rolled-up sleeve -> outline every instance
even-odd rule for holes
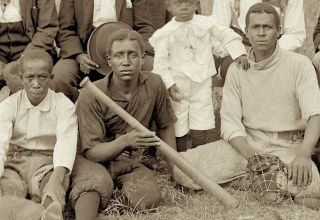
[[[319,114],[320,116],[320,92],[314,67],[313,67],[311,63],[307,57],[303,57],[301,61],[298,69],[296,73],[296,94],[301,110],[302,118],[306,121],[308,121],[310,117]]]
[[[240,89],[239,79],[237,74],[237,70],[236,66],[232,64],[229,69],[227,75],[223,89],[223,95],[221,111],[220,110],[221,118],[221,135],[225,141],[229,141],[234,138],[240,136],[245,137],[246,133],[245,128],[242,122],[242,109]]]
[[[53,159],[53,164],[55,168],[59,166],[64,167],[68,169],[70,174],[72,170],[76,154],[77,148],[78,126],[76,114],[74,105],[70,100],[64,99],[59,101],[57,105],[57,124],[56,131],[57,137],[56,135],[57,140],[54,148]]]
[[[211,31],[211,35],[213,39],[213,42],[216,38],[219,41],[228,52],[232,58],[233,59],[235,59],[240,56],[244,54],[247,54],[246,50],[243,44],[242,45],[242,40],[241,36],[234,32],[231,28],[227,27],[224,26],[218,23],[218,21],[215,16],[211,16],[210,19],[213,24],[210,31]]]

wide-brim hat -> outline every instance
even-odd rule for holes
[[[99,65],[99,67],[97,70],[100,74],[105,75],[106,75],[111,72],[111,68],[108,64],[106,60],[106,46],[108,41],[111,34],[120,29],[127,29],[132,30],[130,26],[122,22],[107,22],[101,25],[92,32],[90,36],[87,44],[87,48],[88,54],[90,59]]]

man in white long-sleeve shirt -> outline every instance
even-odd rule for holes
[[[248,9],[253,5],[260,2],[265,2],[271,5],[276,9],[280,16],[280,21],[281,27],[280,34],[278,42],[280,47],[286,50],[295,51],[300,48],[303,44],[306,37],[305,23],[303,5],[303,0],[215,0],[213,3],[212,15],[217,18],[220,24],[228,27],[230,26],[238,33],[243,37],[243,43],[248,46],[252,46],[251,45],[245,33],[245,19]],[[224,78],[232,59],[229,57],[224,59],[221,68],[221,74]]]
[[[252,48],[249,53],[250,69],[246,71],[240,70],[233,63],[229,68],[223,91],[223,96],[221,112],[221,133],[224,140],[201,146],[181,154],[218,183],[223,183],[246,175],[246,166],[248,158],[255,153],[264,153],[278,156],[288,167],[288,173],[287,180],[283,185],[297,203],[301,203],[313,208],[319,208],[320,180],[319,172],[311,159],[311,155],[320,135],[320,92],[317,84],[315,70],[307,57],[281,48],[276,40],[280,34],[280,19],[274,8],[264,3],[258,3],[250,8],[246,20],[246,32],[249,39],[252,44]],[[196,188],[195,184],[183,176],[180,171],[174,169],[175,179],[183,185]]]
[[[56,93],[48,88],[53,77],[51,72],[53,65],[52,60],[49,54],[42,50],[35,50],[27,53],[21,58],[21,71],[20,75],[24,88],[6,99],[0,105],[0,178],[0,195],[5,196],[10,195],[25,198],[29,197],[34,201],[41,201],[44,208],[41,219],[50,220],[62,220],[62,209],[65,202],[65,195],[68,185],[68,176],[72,170],[77,148],[77,121],[74,104],[61,93]],[[1,215],[5,218],[7,212],[14,213],[18,211],[13,204],[11,207],[1,205],[0,211]],[[31,219],[34,214],[29,212],[25,219]]]

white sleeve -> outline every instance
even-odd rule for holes
[[[230,0],[214,0],[213,2],[212,15],[218,20],[219,24],[225,27],[230,27],[231,23],[232,16],[232,12]]]
[[[231,28],[222,26],[218,23],[216,18],[212,16],[212,17],[209,18],[213,24],[211,28],[211,33],[212,39],[216,39],[220,42],[230,55],[233,59],[235,59],[240,56],[244,54],[248,54],[243,44],[242,43],[242,37],[233,31]]]
[[[10,102],[12,99],[7,98],[7,99],[0,103],[0,154],[0,177],[2,176],[4,169],[4,164],[6,160],[6,155],[8,151],[9,147],[10,140],[12,135],[13,124],[14,118],[14,114],[16,111]]]
[[[152,36],[149,40],[150,44],[154,47],[154,51],[155,51],[153,68],[152,72],[156,74],[161,75],[160,76],[164,82],[166,89],[169,89],[173,84],[174,86],[175,82],[171,73],[170,68],[170,55],[169,40],[165,37],[161,38],[163,39],[158,38],[155,40]]]
[[[240,89],[239,80],[237,76],[237,71],[239,71],[233,63],[229,68],[223,89],[222,107],[220,112],[221,118],[221,135],[225,141],[229,141],[234,138],[239,136],[244,137],[246,136],[245,128],[242,122],[242,109]]]
[[[303,0],[291,0],[288,2],[288,6],[286,12],[284,21],[283,34],[279,40],[279,44],[281,48],[288,50],[294,51],[301,47],[302,47],[303,43],[306,38],[306,34],[305,25]]]
[[[61,103],[57,103],[57,129],[56,127],[57,140],[54,148],[53,161],[54,168],[59,166],[67,168],[69,170],[69,174],[71,173],[73,166],[77,150],[78,126],[77,119],[75,111],[75,106],[71,101],[67,100],[65,101],[61,101]]]
[[[310,118],[312,116],[316,115],[320,115],[320,92],[316,76],[316,73],[314,68],[310,61],[307,57],[301,58],[298,71],[296,71],[297,76],[296,77],[296,95],[300,105],[302,118],[307,122]]]

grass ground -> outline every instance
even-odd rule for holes
[[[206,220],[212,219],[223,220],[257,220],[307,220],[320,219],[320,212],[309,209],[299,205],[294,204],[292,200],[289,199],[280,204],[272,206],[261,205],[251,192],[235,190],[229,187],[226,188],[240,203],[238,208],[231,209],[221,206],[218,202],[203,191],[197,192],[186,192],[174,186],[172,182],[168,181],[168,176],[162,173],[157,175],[158,182],[161,188],[163,201],[157,209],[148,211],[141,213],[128,209],[123,211],[123,206],[116,200],[112,200],[109,207],[105,211],[107,215],[98,216],[100,220],[110,219],[111,220],[151,220],[195,220],[193,219]],[[305,4],[305,15],[307,34],[307,39],[303,47],[300,52],[312,58],[313,54],[312,33],[317,19],[320,14],[320,0],[304,0]],[[72,215],[67,219],[72,219]],[[120,214],[120,209],[123,213]]]

